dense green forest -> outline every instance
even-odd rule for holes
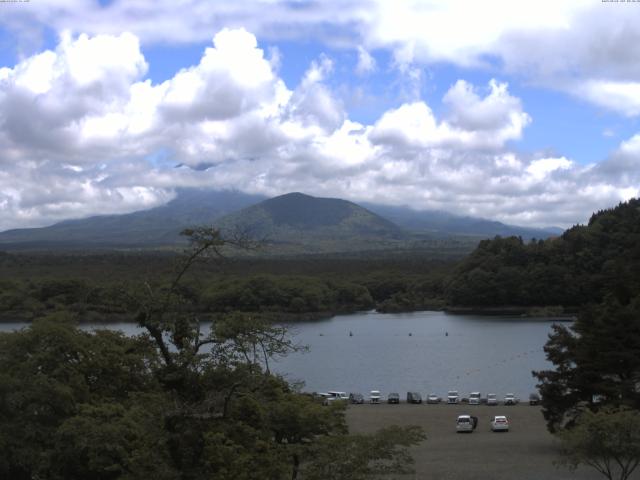
[[[482,241],[472,253],[463,259],[455,254],[416,250],[273,258],[254,256],[231,256],[213,264],[202,262],[193,266],[181,286],[191,302],[188,307],[203,315],[214,315],[231,311],[274,313],[287,320],[305,319],[371,309],[384,312],[447,308],[465,308],[490,311],[509,307],[525,311],[547,313],[577,312],[582,305],[600,302],[608,292],[625,303],[640,287],[640,200],[632,200],[615,208],[594,213],[587,225],[573,227],[559,237],[525,242],[519,237],[497,238]],[[126,294],[145,284],[160,285],[172,278],[179,255],[171,252],[106,252],[80,253],[0,253],[0,320],[30,320],[59,311],[73,312],[80,321],[128,320]]]
[[[527,242],[517,237],[497,238],[480,242],[476,250],[457,266],[446,282],[445,290],[447,304],[454,305],[484,307],[501,305],[524,306],[544,306],[555,305],[575,309],[589,303],[599,303],[609,292],[625,304],[640,288],[640,200],[636,199],[593,214],[587,225],[573,227],[557,238]]]
[[[454,264],[452,259],[435,259],[427,254],[404,252],[388,256],[370,255],[341,257],[319,256],[274,259],[256,258],[227,258],[215,263],[201,262],[193,266],[181,287],[191,300],[189,307],[205,316],[232,311],[274,313],[283,314],[285,319],[309,318],[376,308],[383,311],[437,308],[443,305],[443,280]],[[82,254],[15,253],[0,255],[0,318],[4,320],[31,320],[60,310],[75,313],[79,321],[110,321],[131,319],[123,298],[146,283],[156,285],[168,282],[180,257],[169,253],[128,252],[123,253],[106,252]]]

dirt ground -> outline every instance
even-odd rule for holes
[[[521,404],[514,406],[491,406],[404,404],[352,405],[347,408],[347,420],[351,433],[369,433],[388,425],[420,425],[426,430],[427,440],[412,449],[415,462],[415,474],[396,477],[406,479],[455,480],[461,479],[468,480],[587,480],[604,478],[594,470],[585,467],[572,472],[563,467],[557,467],[553,463],[558,457],[554,437],[547,431],[540,407]],[[456,433],[455,420],[459,414],[470,414],[478,417],[478,426],[473,433]],[[491,432],[490,420],[493,415],[506,415],[510,423],[510,432]],[[640,472],[636,471],[631,478],[640,480]]]

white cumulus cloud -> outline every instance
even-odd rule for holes
[[[193,186],[238,189],[272,195],[296,191],[368,201],[443,210],[535,225],[568,225],[596,210],[638,193],[640,145],[637,135],[625,142],[602,163],[585,166],[563,156],[529,155],[511,150],[510,143],[522,137],[531,119],[505,83],[494,79],[486,85],[474,85],[462,79],[454,83],[442,99],[443,114],[420,97],[390,108],[369,124],[352,120],[328,84],[336,62],[323,54],[310,64],[299,85],[286,86],[251,32],[242,28],[219,30],[197,64],[185,68],[158,85],[145,78],[148,66],[134,34],[63,35],[56,49],[37,53],[0,73],[0,229],[47,224],[60,219],[98,214],[119,213],[158,205],[171,199],[176,187]]]

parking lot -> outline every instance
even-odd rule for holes
[[[500,480],[504,479],[533,480],[594,480],[603,478],[597,472],[584,468],[572,473],[563,467],[556,467],[553,463],[558,457],[554,437],[547,431],[540,407],[521,404],[514,406],[472,406],[464,404],[454,405],[439,404],[435,405],[409,404],[390,405],[384,403],[377,405],[350,405],[347,410],[347,421],[352,433],[369,433],[388,425],[418,425],[424,427],[428,439],[413,449],[416,474],[401,476],[397,478],[445,480],[471,480],[475,479]],[[474,433],[456,433],[455,423],[457,415],[468,414],[478,417],[478,425]],[[495,433],[490,430],[490,420],[495,415],[507,415],[510,425],[510,431],[505,433]],[[640,471],[631,478],[638,479]]]

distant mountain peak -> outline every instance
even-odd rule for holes
[[[305,228],[336,226],[354,214],[358,209],[361,216],[365,212],[373,218],[378,216],[348,201],[339,199],[316,197],[298,192],[293,192],[266,200],[259,205],[271,218],[274,224],[294,226]]]
[[[386,242],[404,237],[404,231],[393,223],[354,203],[342,199],[315,197],[297,191],[269,199],[222,218],[219,222],[220,228],[232,230],[238,229],[259,237],[263,237],[275,244],[294,244],[304,249],[305,245],[317,248],[321,245],[334,251],[344,250],[377,242]]]

